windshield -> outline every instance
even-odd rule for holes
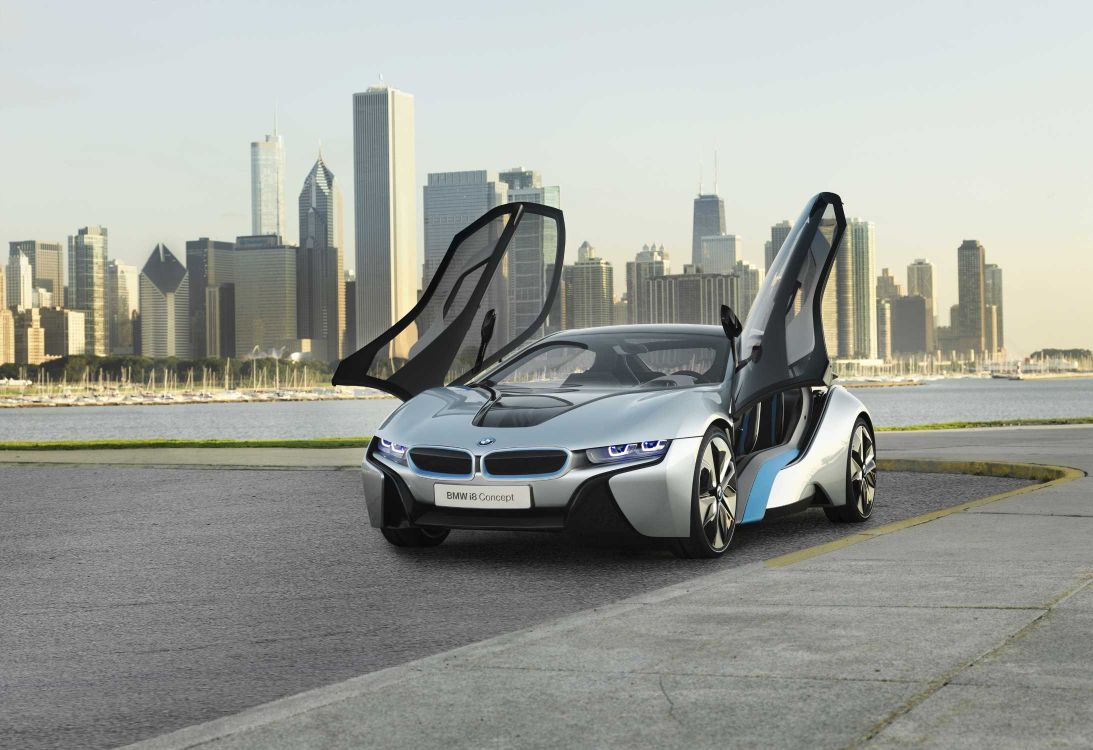
[[[482,383],[506,390],[550,390],[567,389],[596,390],[665,389],[723,382],[729,353],[727,338],[721,333],[621,332],[574,334],[533,347],[488,375]]]

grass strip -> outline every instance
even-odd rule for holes
[[[19,450],[74,450],[133,449],[162,448],[288,448],[313,449],[366,447],[371,437],[346,437],[341,438],[285,439],[257,440],[205,439],[143,439],[121,440],[55,441],[14,441],[0,442],[0,450],[12,451]]]

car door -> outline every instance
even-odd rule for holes
[[[830,363],[821,314],[824,291],[846,228],[846,221],[840,197],[832,193],[820,193],[809,201],[774,259],[747,318],[739,341],[741,361],[748,360],[737,374],[735,389],[735,411],[739,416],[766,397],[789,389],[830,383]]]
[[[535,203],[517,202],[495,207],[457,234],[417,304],[394,325],[340,363],[331,381],[336,385],[368,386],[383,390],[405,400],[431,387],[467,382],[474,374],[494,364],[542,329],[558,291],[564,259],[564,222],[561,210]],[[368,269],[358,269],[358,285],[365,283]]]

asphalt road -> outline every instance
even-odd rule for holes
[[[2,465],[0,479],[0,746],[13,748],[112,747],[232,713],[277,698],[431,654],[731,566],[753,562],[834,539],[853,530],[832,524],[818,511],[738,530],[732,552],[721,561],[679,561],[662,552],[591,546],[561,535],[454,532],[441,548],[396,551],[367,525],[356,472],[85,468]],[[1017,480],[957,476],[883,473],[873,524],[880,524],[1020,486]]]

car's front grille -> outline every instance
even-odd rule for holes
[[[438,448],[422,448],[412,448],[409,453],[415,467],[425,472],[457,476],[469,476],[473,474],[473,458],[469,453],[457,450]]]
[[[529,476],[553,474],[561,470],[566,463],[567,455],[565,451],[548,449],[539,449],[535,450],[518,450],[494,452],[485,457],[483,463],[486,473],[495,476]]]

